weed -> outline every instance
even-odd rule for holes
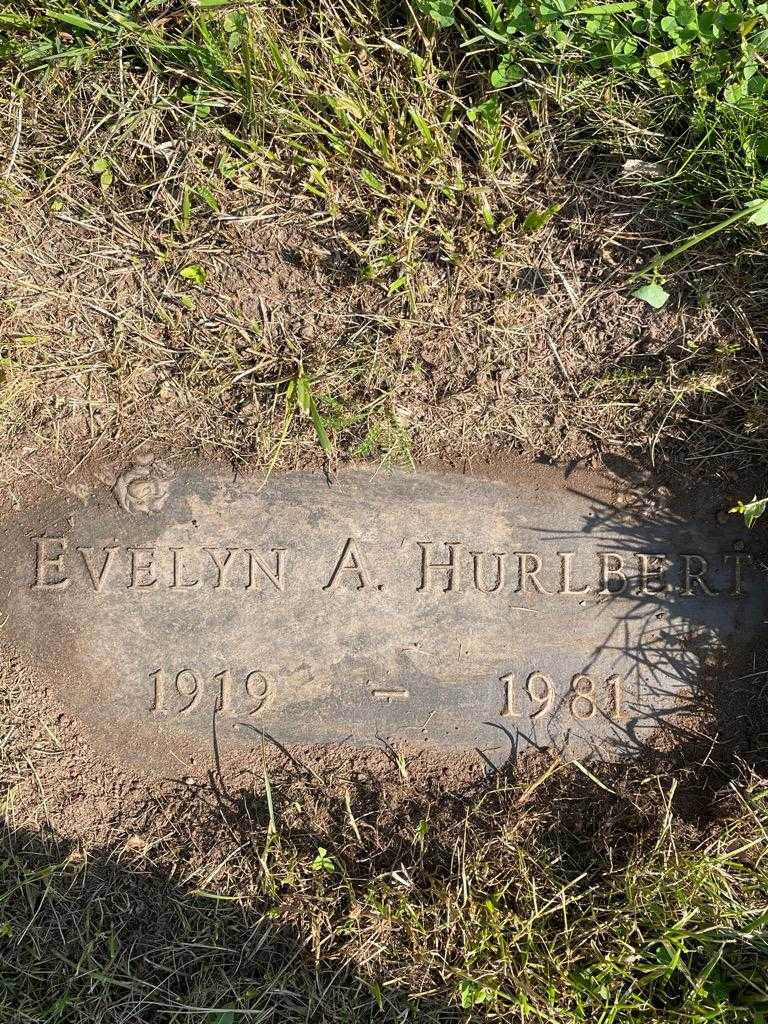
[[[747,527],[752,527],[757,520],[764,514],[768,505],[768,498],[764,498],[758,499],[756,494],[753,499],[748,502],[738,501],[736,505],[728,511],[732,513],[743,515]]]
[[[207,274],[204,268],[198,264],[193,264],[180,269],[179,276],[183,279],[189,281],[200,288],[204,287],[207,278]]]

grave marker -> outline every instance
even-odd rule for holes
[[[640,749],[658,727],[698,703],[702,686],[726,656],[747,651],[766,614],[765,586],[740,520],[690,522],[615,495],[613,484],[545,486],[528,474],[514,484],[446,474],[349,471],[330,482],[320,473],[297,472],[261,479],[203,470],[176,470],[148,457],[125,469],[112,490],[94,487],[82,500],[62,494],[7,521],[0,550],[4,633],[40,678],[48,678],[97,743],[127,762],[160,772],[204,746],[253,748],[265,734],[283,744],[376,743],[377,739],[480,752],[496,764],[530,744],[614,758]]]

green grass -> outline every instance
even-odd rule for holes
[[[149,1021],[402,1021],[478,1020],[647,1024],[762,1023],[768,1010],[768,808],[765,785],[755,778],[730,785],[729,815],[714,828],[695,829],[677,792],[697,783],[685,771],[659,774],[598,769],[598,777],[563,767],[526,783],[502,779],[463,795],[437,794],[398,779],[396,771],[376,785],[344,787],[294,781],[226,798],[217,811],[205,788],[186,794],[169,820],[158,813],[111,847],[80,852],[74,844],[18,825],[11,808],[0,871],[0,1005],[7,1020],[76,1022]]]
[[[103,151],[91,161],[105,189],[113,186],[122,144],[144,114],[116,107],[121,90],[108,81],[95,85],[88,79],[106,69],[147,69],[161,84],[155,111],[171,111],[179,133],[205,131],[229,150],[217,159],[217,173],[242,189],[257,168],[290,169],[293,182],[335,214],[354,208],[368,219],[368,238],[354,247],[364,272],[385,279],[390,289],[409,288],[426,245],[445,244],[450,258],[452,222],[470,212],[487,231],[500,237],[525,227],[525,217],[537,211],[511,197],[498,179],[513,168],[525,173],[582,163],[589,155],[639,161],[634,182],[647,192],[648,208],[681,242],[768,198],[768,94],[765,61],[768,50],[767,5],[737,0],[695,5],[683,0],[638,0],[585,6],[574,0],[538,4],[421,0],[417,3],[302,3],[285,7],[269,3],[202,3],[174,9],[160,2],[108,4],[85,0],[70,5],[8,7],[2,21],[6,37],[0,52],[27,75],[56,80],[64,68],[77,75],[74,91],[92,93],[105,114],[87,148],[101,139]],[[176,195],[178,225],[188,224],[194,207],[211,199],[187,180]],[[86,157],[82,145],[74,148],[73,159]]]

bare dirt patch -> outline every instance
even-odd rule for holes
[[[183,457],[209,456],[262,465],[316,464],[323,459],[312,423],[295,416],[287,433],[285,388],[300,366],[308,376],[334,448],[334,458],[363,457],[404,465],[437,457],[462,459],[482,451],[505,451],[564,463],[619,452],[648,459],[650,439],[657,462],[679,456],[719,473],[735,467],[714,418],[690,433],[683,418],[692,400],[712,403],[728,369],[727,352],[740,345],[738,327],[712,312],[685,307],[652,316],[642,304],[613,290],[604,244],[621,226],[577,221],[512,244],[502,260],[492,259],[492,241],[477,237],[473,254],[448,260],[437,252],[421,268],[415,305],[350,271],[349,232],[300,201],[287,207],[275,196],[264,196],[257,206],[215,219],[196,238],[173,243],[160,230],[117,210],[71,202],[57,214],[36,203],[6,209],[0,247],[0,295],[4,306],[4,444],[15,454],[21,475],[50,457],[71,469],[89,458],[112,459],[145,443]],[[682,373],[692,354],[710,353],[719,367]],[[205,268],[205,285],[199,289],[179,275],[188,266]]]

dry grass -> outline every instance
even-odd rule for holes
[[[463,226],[462,243],[469,251],[459,262],[431,261],[420,266],[414,297],[361,280],[340,222],[268,187],[235,211],[221,194],[221,214],[206,210],[184,239],[171,240],[151,209],[125,210],[134,185],[102,197],[90,181],[59,179],[55,212],[47,199],[7,204],[0,259],[4,281],[2,432],[7,444],[30,455],[51,448],[71,466],[93,451],[106,458],[148,440],[180,455],[200,454],[264,464],[294,464],[322,458],[313,426],[286,403],[286,386],[300,371],[308,374],[337,458],[364,457],[406,464],[438,455],[459,458],[485,450],[509,450],[565,461],[629,449],[639,458],[710,460],[713,468],[742,468],[762,445],[762,353],[749,321],[732,309],[687,306],[655,313],[618,291],[611,252],[627,245],[628,215],[605,217],[589,194],[568,195],[562,182],[549,194],[565,200],[560,224],[500,246],[472,224]],[[199,287],[179,275],[188,266],[204,268],[205,284]],[[169,183],[163,179],[155,185],[161,198]]]
[[[89,829],[62,836],[49,822],[66,820],[66,811],[40,788],[35,799],[21,799],[26,783],[45,778],[56,751],[39,746],[22,763],[4,762],[15,784],[5,793],[5,855],[0,870],[0,1003],[9,1021],[161,1021],[443,1021],[471,1019],[520,1021],[759,1022],[768,1007],[766,907],[766,787],[759,777],[742,769],[717,795],[728,775],[676,761],[627,769],[530,764],[516,779],[504,775],[455,792],[434,780],[405,780],[395,766],[372,773],[303,774],[288,766],[272,776],[269,797],[257,777],[244,791],[219,785],[159,786],[145,803],[124,794],[121,814],[99,825],[108,842],[97,843]]]
[[[49,19],[20,37],[21,67],[0,98],[5,193],[0,255],[3,379],[1,430],[7,443],[28,454],[52,447],[73,463],[150,439],[169,450],[282,466],[323,458],[313,424],[291,404],[290,380],[308,376],[336,458],[360,457],[400,463],[502,449],[565,461],[631,449],[634,456],[714,472],[745,471],[765,441],[763,351],[765,325],[764,257],[746,228],[690,253],[671,269],[672,304],[659,314],[629,296],[629,275],[655,251],[670,217],[682,226],[686,207],[639,175],[620,169],[632,138],[663,138],[664,109],[643,90],[632,96],[615,83],[581,79],[541,83],[535,117],[511,94],[497,124],[465,114],[480,81],[468,61],[381,11],[320,5],[303,13],[252,7],[250,32],[263,43],[247,52],[238,13],[200,15],[194,31],[175,15],[150,11],[145,30],[86,31]],[[543,227],[526,229],[525,216],[559,206]],[[689,224],[701,224],[701,214],[688,207]]]

